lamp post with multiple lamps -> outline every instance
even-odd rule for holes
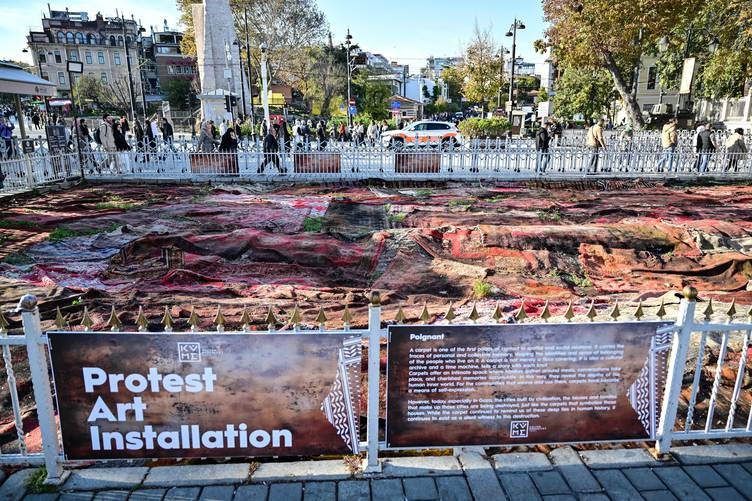
[[[695,33],[702,30],[709,39],[708,49],[711,54],[717,50],[719,43],[718,38],[706,30],[694,27],[690,24],[686,31],[684,43],[683,56],[684,65],[682,73],[682,80],[684,80],[684,73],[688,67],[687,61],[690,57],[692,38]],[[669,34],[659,39],[658,48],[661,53],[665,53],[669,49],[670,45]],[[677,98],[676,107],[674,113],[674,117],[678,117],[682,101],[682,89],[680,88],[677,94]],[[686,103],[691,104],[691,77],[690,79],[686,94]],[[691,71],[695,70],[692,66]]]
[[[129,44],[128,45],[129,38],[126,33],[126,23],[127,19],[116,10],[116,19],[120,21],[121,24],[125,50],[128,76],[128,85],[130,101],[131,118],[132,122],[136,120],[135,107],[135,93],[134,89],[130,55],[128,48]],[[146,110],[144,110],[144,114],[146,114]]]
[[[348,125],[352,127],[352,117],[351,108],[352,104],[351,87],[352,74],[355,64],[355,59],[351,57],[352,37],[348,28],[345,41],[347,62],[347,113]]]
[[[263,107],[265,124],[268,131],[271,126],[269,109],[268,82],[267,59],[267,54],[268,46],[266,42],[262,42],[259,47],[261,54],[261,66],[262,88],[262,103]]]
[[[506,34],[507,37],[512,37],[512,47],[511,58],[512,62],[510,72],[509,98],[510,106],[510,113],[514,108],[515,104],[513,87],[514,88],[515,69],[516,61],[516,38],[518,29],[522,30],[526,28],[523,22],[515,18],[514,22]]]

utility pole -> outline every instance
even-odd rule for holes
[[[515,105],[514,96],[514,84],[516,60],[516,34],[518,29],[525,29],[525,25],[520,21],[515,18],[513,24],[505,35],[513,38],[512,46],[510,78],[509,96],[510,106],[510,114]]]
[[[136,120],[135,107],[135,95],[131,65],[130,55],[128,45],[128,39],[126,33],[126,19],[116,10],[116,15],[119,19],[121,23],[123,37],[126,56],[128,79],[128,83],[130,99],[131,117],[132,122]],[[144,116],[146,117],[147,110],[144,110]]]
[[[248,73],[248,80],[251,106],[250,110],[251,126],[254,136],[256,134],[255,115],[253,101],[253,83],[251,59],[251,50],[248,25],[248,13],[246,7],[244,11],[245,39],[246,53],[246,65]]]
[[[348,27],[345,44],[347,51],[347,103],[346,107],[347,111],[347,120],[350,127],[352,126],[351,103],[351,77],[352,71],[350,54],[351,44],[352,37]]]

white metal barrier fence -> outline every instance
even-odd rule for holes
[[[727,314],[727,323],[713,322],[712,301],[703,313],[705,320],[695,321],[697,291],[689,287],[685,289],[675,325],[659,330],[658,334],[673,333],[672,341],[655,448],[659,454],[669,453],[672,440],[724,439],[738,437],[752,437],[752,410],[746,416],[739,412],[740,403],[752,401],[752,390],[745,387],[745,375],[748,368],[752,323],[735,323],[736,308],[732,305]],[[0,464],[46,464],[49,483],[62,481],[64,462],[50,379],[46,345],[49,341],[42,330],[36,296],[27,295],[20,300],[17,312],[21,313],[24,335],[8,335],[7,323],[0,314],[0,338],[17,439],[17,452],[0,454]],[[380,350],[376,349],[388,334],[381,324],[389,322],[383,317],[378,293],[372,293],[368,316],[368,328],[364,330],[349,330],[349,313],[344,314],[344,331],[361,335],[368,343],[367,441],[360,443],[360,450],[367,454],[366,471],[379,471],[379,451],[388,449],[379,435]],[[26,347],[42,441],[42,451],[29,453],[26,443],[11,351],[12,347]],[[703,423],[696,422],[698,392],[709,390],[702,387],[701,375],[708,341],[712,335],[720,336],[720,344],[709,406]],[[257,333],[314,334],[324,330],[325,317],[318,316],[319,331],[299,330],[301,320],[297,308],[288,322],[293,328],[288,331],[274,331],[278,322],[271,309],[265,320],[268,329]],[[725,368],[734,373],[734,384],[725,420],[717,418],[720,383]],[[681,394],[689,390],[691,396],[684,416],[678,415]],[[740,357],[736,362],[727,360],[728,346],[735,344]],[[224,318],[219,313],[214,321],[218,332],[224,331]],[[114,310],[109,323],[114,331],[121,329]],[[139,312],[138,331],[145,331],[148,323]],[[85,331],[91,328],[91,320],[85,310],[82,324]],[[616,322],[621,314],[618,305],[607,315]],[[201,335],[196,329],[198,322],[192,313],[189,323],[194,334]],[[640,303],[633,316],[640,319],[645,316],[644,307]],[[576,319],[570,305],[564,317],[566,322]],[[166,313],[163,323],[167,332],[172,330],[172,322]],[[594,321],[597,314],[592,306],[584,318]],[[243,314],[243,332],[250,330],[250,319]],[[525,321],[524,304],[516,316],[517,321]],[[546,305],[540,319],[548,321],[551,316]],[[691,383],[684,383],[686,371],[693,374]],[[665,313],[662,303],[656,315],[661,319]],[[394,322],[401,323],[403,319],[400,309]],[[429,316],[426,309],[421,317],[425,321]]]

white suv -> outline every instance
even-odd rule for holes
[[[382,134],[381,141],[383,146],[398,149],[408,146],[431,146],[454,147],[460,145],[460,138],[459,133],[454,123],[446,122],[424,120],[409,124],[404,128],[400,130],[387,131]]]

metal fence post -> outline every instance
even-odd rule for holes
[[[681,302],[676,322],[676,329],[673,334],[672,346],[669,360],[666,384],[657,434],[656,448],[658,455],[667,454],[670,449],[673,431],[677,413],[677,409],[682,386],[682,379],[690,342],[690,337],[694,327],[694,318],[697,295],[697,291],[694,287],[686,286],[683,291],[684,298]]]
[[[380,345],[381,317],[380,294],[372,291],[371,302],[369,307],[368,377],[367,437],[367,462],[364,472],[369,473],[374,473],[382,471],[378,460],[379,440],[379,394],[380,372]]]
[[[33,392],[37,408],[37,413],[42,439],[42,444],[47,472],[47,477],[44,483],[58,485],[65,480],[64,472],[59,460],[61,453],[58,437],[58,431],[55,417],[46,351],[45,342],[41,340],[42,334],[39,311],[37,307],[37,298],[32,295],[25,295],[20,299],[17,311],[21,312],[33,387]]]

